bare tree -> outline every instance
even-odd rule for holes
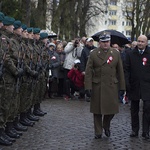
[[[22,17],[22,22],[25,23],[29,28],[30,24],[31,12],[31,0],[26,0],[21,3],[22,13],[23,14]],[[26,1],[26,2],[25,3],[25,1]]]
[[[150,14],[150,8],[149,10],[150,5],[150,1],[148,0],[131,0],[129,1],[125,1],[122,6],[123,9],[126,13],[126,19],[130,21],[132,26],[131,36],[131,40],[135,40],[133,39],[136,38],[141,34],[143,34],[147,35],[150,29],[150,16],[149,18]]]
[[[86,36],[86,27],[88,23],[89,20],[93,17],[97,16],[104,11],[102,4],[104,4],[103,0],[102,1],[96,0],[59,0],[59,3],[58,3],[54,5],[54,3],[52,4],[56,7],[53,7],[54,10],[52,20],[52,30],[57,33],[59,33],[59,37],[62,38],[65,34],[65,39],[68,40],[78,36]],[[53,11],[52,9],[51,11]]]

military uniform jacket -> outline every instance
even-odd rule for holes
[[[33,39],[29,39],[28,42],[27,46],[28,46],[29,51],[31,55],[32,56],[28,56],[30,57],[30,61],[31,65],[30,64],[31,70],[36,70],[37,61],[38,57],[38,54],[36,50],[35,51],[35,47],[34,40]]]
[[[33,77],[35,73],[30,66],[31,64],[30,65],[31,59],[31,53],[32,53],[29,48],[28,45],[28,39],[24,38],[22,38],[22,42],[21,45],[22,43],[23,54],[23,58],[24,68],[24,72],[23,81],[26,82],[30,82],[30,77]]]
[[[5,38],[7,42],[8,46],[7,44],[8,50],[7,48],[6,58],[4,62],[4,84],[14,84],[14,86],[16,82],[16,78],[18,75],[18,70],[16,66],[16,60],[14,56],[14,51],[13,51],[10,38],[12,38],[13,34],[8,31],[4,30],[2,35],[1,38]]]
[[[131,51],[132,52],[127,53],[126,57],[125,72],[126,84],[128,88],[129,94],[129,99],[132,100],[139,100],[140,98],[143,100],[150,100],[150,93],[149,95],[150,89],[150,48],[148,47],[147,46],[143,54],[139,54],[138,48],[136,46],[136,48]]]
[[[114,114],[118,113],[119,109],[118,98],[118,90],[125,90],[125,86],[124,73],[121,59],[120,54],[117,50],[111,48],[106,52],[99,48],[95,48],[90,54],[87,64],[85,72],[85,89],[92,89],[92,94],[90,106],[90,111],[95,114],[103,114],[107,115],[108,114]]]

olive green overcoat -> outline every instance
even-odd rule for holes
[[[106,53],[105,51],[100,48],[96,48],[90,53],[87,64],[85,72],[85,89],[91,89],[92,93],[90,105],[90,112],[96,114],[101,114],[105,115],[110,114],[115,114],[119,112],[118,90],[125,90],[125,85],[124,74],[121,57],[120,56],[120,52],[115,49],[110,48]]]

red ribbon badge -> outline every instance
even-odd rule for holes
[[[146,65],[147,59],[148,58],[143,58],[143,65]]]
[[[51,59],[54,60],[57,58],[54,56],[53,55]]]
[[[110,56],[107,61],[108,65],[109,64],[112,62],[113,58],[114,57]]]

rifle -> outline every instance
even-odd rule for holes
[[[2,79],[3,75],[3,71],[4,61],[6,57],[6,52],[4,52],[0,65],[0,81]]]
[[[30,56],[30,62],[29,67],[30,65],[31,70],[34,69],[34,71],[38,72],[38,73],[37,77],[32,79],[32,84],[31,89],[33,92],[34,87],[35,87],[38,80],[38,76],[41,69],[41,58],[40,54],[38,54],[37,61],[35,67],[33,67],[33,49],[32,52]],[[35,45],[35,40],[34,43]]]
[[[6,50],[2,50],[2,45],[4,44],[4,40],[6,40],[6,38],[2,38],[1,45],[1,51],[5,52],[4,53],[2,57],[2,59],[0,63],[0,81],[2,79],[3,75],[3,71],[4,63],[6,56],[6,54],[8,50],[8,46],[7,45],[3,45],[6,46]],[[4,47],[4,49],[5,49],[5,48]]]
[[[29,66],[32,71],[33,69],[33,49],[32,52],[30,54],[30,59]],[[36,80],[38,79],[33,79],[32,77],[31,87],[31,91],[33,91],[34,87],[35,83],[36,85]]]
[[[22,44],[20,43],[21,44],[20,48],[18,52],[18,58],[17,65],[17,69],[20,71],[21,68],[22,70],[21,69],[22,72],[19,72],[18,74],[16,86],[16,92],[19,93],[20,88],[22,80],[22,73],[23,73],[24,65],[25,53],[23,53],[23,51]],[[23,54],[21,56],[21,51]]]

